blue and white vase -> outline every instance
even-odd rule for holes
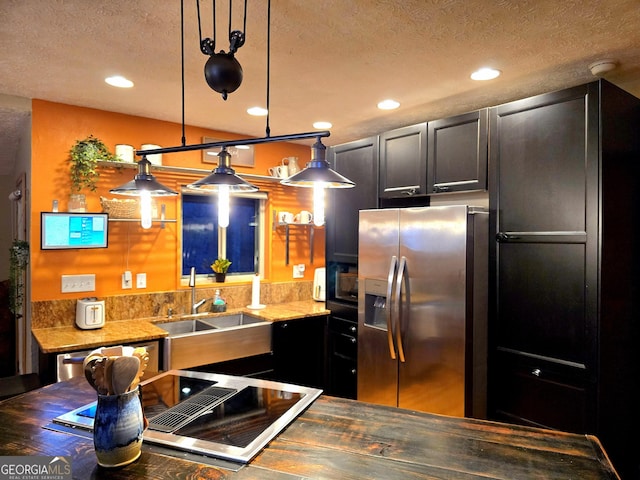
[[[120,395],[98,395],[94,424],[94,446],[99,465],[105,467],[120,467],[131,463],[138,459],[141,453],[144,425],[144,420],[138,387],[134,390]]]

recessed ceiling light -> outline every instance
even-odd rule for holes
[[[105,78],[105,82],[110,85],[115,87],[122,88],[130,88],[134,86],[133,82],[122,76],[113,76]]]
[[[382,101],[377,104],[377,107],[382,110],[390,110],[398,108],[400,104],[396,101],[391,99],[387,99]]]
[[[332,128],[332,123],[325,121],[318,121],[313,123],[313,127],[316,129],[328,129]]]
[[[483,67],[476,71],[471,74],[471,79],[481,81],[494,79],[498,77],[502,72],[499,70],[487,67]]]
[[[254,116],[266,116],[268,112],[268,110],[264,108],[255,106],[257,107],[250,107],[247,111],[248,114]]]

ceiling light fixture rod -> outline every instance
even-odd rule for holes
[[[212,54],[215,50],[216,36],[216,14],[215,1],[212,2],[212,38],[207,38],[203,39],[202,36],[201,20],[200,11],[200,4],[199,0],[196,0],[197,11],[198,29],[200,42],[200,46],[202,53],[208,54]]]
[[[136,150],[135,154],[138,156],[143,155],[147,155],[167,153],[173,153],[200,150],[219,147],[231,147],[241,145],[250,145],[288,141],[312,138],[330,137],[330,131],[319,131],[317,132],[312,132],[292,134],[271,137],[231,140],[171,147],[166,147],[150,150]]]
[[[266,137],[270,137],[270,53],[271,31],[270,27],[271,21],[271,11],[270,7],[272,1],[268,0],[267,7],[267,61],[267,65],[266,92],[266,109],[267,109],[265,133]]]
[[[183,146],[186,145],[185,120],[185,71],[184,38],[184,0],[181,0],[181,87],[181,105],[182,125],[182,135],[181,142]],[[199,7],[198,9],[198,17],[199,15]]]

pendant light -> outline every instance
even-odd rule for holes
[[[230,193],[235,192],[254,192],[258,190],[257,187],[239,177],[231,167],[230,162],[231,156],[228,152],[225,145],[218,155],[218,165],[208,176],[188,185],[186,188],[201,191],[205,191],[218,194],[218,223],[220,227],[227,227],[229,224],[229,211]]]
[[[152,202],[151,197],[173,196],[177,196],[178,192],[174,191],[158,182],[150,172],[150,164],[145,154],[138,163],[138,172],[132,180],[116,188],[110,190],[110,193],[118,195],[140,197],[141,226],[146,229],[151,227],[152,221]]]
[[[230,162],[231,155],[226,151],[228,147],[240,145],[251,145],[311,138],[315,138],[316,142],[311,148],[311,160],[304,169],[288,178],[282,180],[281,184],[296,187],[314,188],[314,223],[319,226],[324,224],[324,191],[328,188],[350,188],[355,186],[354,182],[332,170],[326,159],[326,148],[322,143],[321,139],[330,135],[328,131],[309,133],[299,133],[272,137],[270,133],[270,76],[271,28],[271,0],[267,0],[267,9],[266,110],[266,137],[187,145],[185,133],[185,107],[184,0],[181,0],[181,46],[182,96],[182,142],[180,146],[160,148],[145,153],[152,154],[183,152],[221,147],[218,166],[206,177],[188,185],[188,189],[211,192],[219,194],[219,226],[228,226],[229,195],[234,192],[255,192],[258,188],[239,177],[231,167]],[[213,39],[200,37],[200,50],[214,59],[205,68],[205,77],[211,88],[221,93],[224,99],[241,84],[241,66],[218,65],[218,56],[215,52],[215,0],[213,0],[214,26]],[[231,30],[231,18],[229,24],[230,52],[235,53],[245,42],[244,32]],[[139,195],[139,193],[125,193],[133,190],[128,183],[111,192],[126,195]],[[167,189],[153,180],[166,193],[156,193],[150,188],[150,195],[177,195],[177,193]],[[146,174],[153,179],[148,172],[149,163],[144,156],[140,164],[146,163]],[[200,13],[198,1],[198,28],[201,33]],[[141,164],[136,180],[143,175],[143,168]],[[244,24],[246,28],[246,0],[245,0]],[[233,79],[240,81],[234,85]]]
[[[322,144],[321,137],[318,137],[315,144],[311,147],[311,159],[304,169],[297,173],[281,181],[282,184],[297,187],[302,187],[313,188],[313,218],[315,226],[320,226],[324,224],[325,219],[324,208],[326,188],[351,188],[355,186],[355,183],[331,169],[329,164],[326,160],[326,147]]]

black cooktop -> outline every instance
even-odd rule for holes
[[[246,463],[305,409],[321,394],[321,390],[278,382],[198,372],[174,370],[161,374],[142,383],[140,389],[144,413],[150,424],[144,435],[144,441],[177,449]],[[69,425],[80,428],[92,429],[96,401],[54,419],[54,423]]]

